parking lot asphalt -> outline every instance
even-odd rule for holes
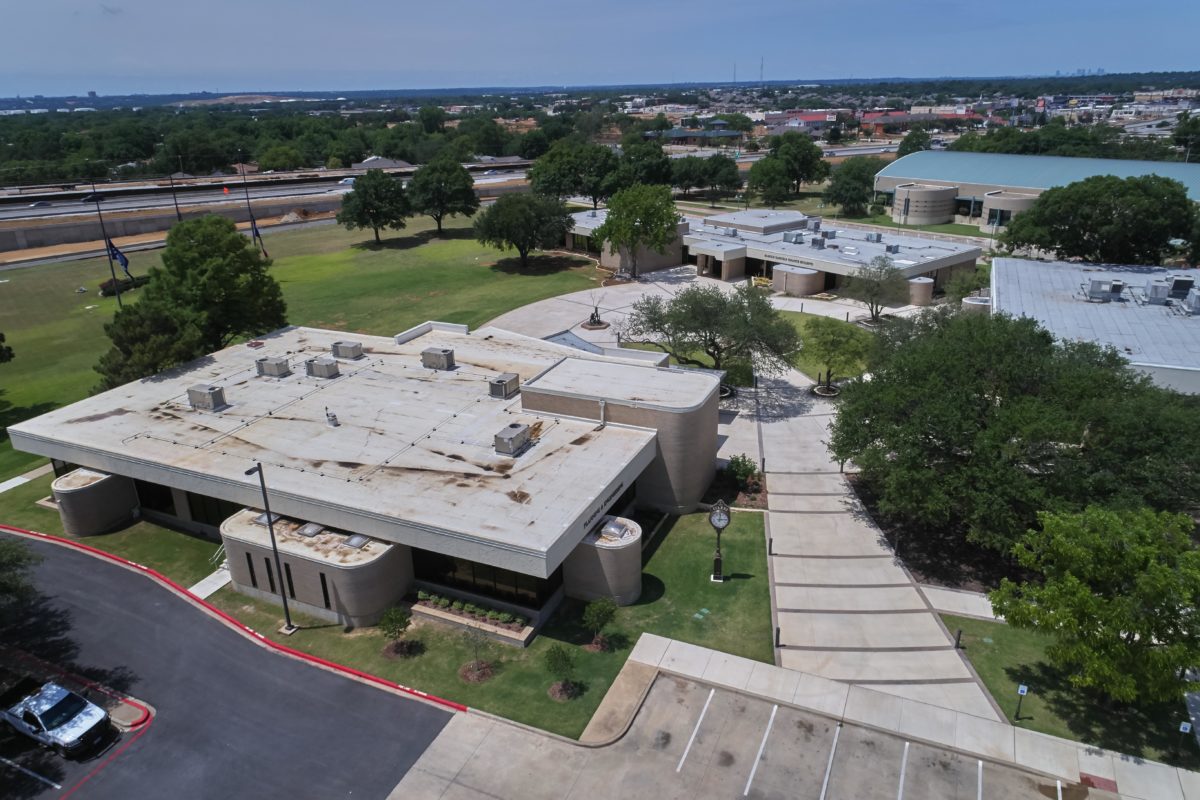
[[[41,597],[0,633],[0,641],[149,702],[158,712],[150,725],[116,739],[104,752],[82,761],[68,761],[0,733],[0,793],[3,797],[152,798],[385,798],[451,717],[451,713],[412,699],[393,694],[263,649],[144,576],[80,553],[46,543],[30,542],[31,548],[44,558],[31,575]]]
[[[594,748],[579,747],[501,722],[469,715],[456,717],[397,787],[392,798],[436,798],[456,800],[482,796],[503,800],[603,800],[607,798],[653,797],[657,800],[696,800],[700,798],[755,798],[777,800],[1000,800],[1060,797],[1056,780],[879,731],[677,677],[661,675],[654,682],[628,733],[611,745]],[[1116,798],[1112,794],[1064,784],[1062,798]]]

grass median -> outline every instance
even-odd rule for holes
[[[1014,628],[1002,623],[949,615],[941,615],[949,630],[963,629],[964,652],[1009,721],[1016,726],[1194,770],[1200,767],[1200,751],[1193,736],[1180,736],[1179,724],[1189,720],[1188,710],[1182,700],[1164,703],[1135,705],[1115,703],[1070,685],[1067,674],[1051,665],[1046,651],[1052,640],[1042,633]],[[1023,683],[1029,690],[1021,704],[1021,717],[1015,718],[1018,688]]]
[[[246,597],[226,587],[209,601],[267,636],[293,647],[409,686],[571,738],[579,737],[642,632],[651,632],[772,664],[773,654],[764,530],[761,513],[735,513],[722,542],[728,581],[718,585],[709,581],[715,537],[703,513],[666,519],[656,540],[644,551],[643,595],[637,604],[620,609],[613,624],[606,631],[613,648],[595,654],[584,649],[592,635],[580,624],[581,603],[567,602],[526,650],[498,644],[487,645],[487,658],[495,662],[496,676],[483,684],[467,684],[457,677],[458,668],[473,657],[460,632],[431,622],[414,627],[408,636],[426,645],[423,654],[402,660],[383,655],[384,637],[374,627],[346,632],[342,627],[296,614],[301,630],[287,638],[275,633],[282,622],[281,607]],[[577,680],[585,687],[582,695],[564,704],[552,700],[546,692],[553,680],[543,666],[543,654],[554,643],[565,643],[576,654]]]

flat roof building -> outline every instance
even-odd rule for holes
[[[390,338],[290,327],[246,345],[235,345],[172,371],[119,387],[10,427],[14,447],[86,469],[97,477],[82,482],[62,476],[54,493],[75,534],[97,533],[134,513],[155,517],[224,539],[235,586],[260,591],[282,579],[294,587],[304,574],[307,610],[354,623],[370,622],[419,582],[459,588],[536,610],[575,588],[563,585],[561,567],[605,518],[637,505],[677,513],[694,509],[715,473],[718,379],[714,373],[656,367],[643,359],[591,353],[493,328],[470,332],[463,326],[429,323]],[[241,509],[262,507],[257,478],[244,472],[258,462],[264,465],[272,510],[288,520],[286,576],[275,576],[263,550],[263,533]],[[361,550],[349,561],[343,545]]]
[[[1186,393],[1200,394],[1200,287],[1200,270],[1038,261],[998,257],[993,263],[991,274],[991,300],[993,312],[1032,318],[1063,341],[1087,341],[1114,348],[1128,359],[1130,364],[1160,385]]]
[[[938,287],[947,280],[955,269],[973,268],[982,251],[979,247],[892,231],[878,231],[839,227],[830,221],[791,210],[751,209],[703,217],[687,215],[681,219],[678,239],[665,254],[647,253],[638,259],[638,273],[689,263],[696,263],[699,274],[732,281],[751,274],[771,278],[776,264],[811,269],[817,277],[804,285],[815,289],[814,293],[834,287],[880,255],[891,259],[907,278],[931,278]],[[601,244],[592,240],[592,234],[604,222],[605,210],[573,213],[574,225],[567,238],[567,248],[598,251]],[[600,253],[601,264],[618,270],[629,265],[606,247]]]
[[[954,222],[978,225],[982,231],[1004,228],[1013,215],[1028,209],[1043,191],[1101,175],[1112,175],[1122,178],[1156,175],[1182,182],[1192,201],[1200,202],[1200,164],[1169,162],[946,151],[929,150],[910,154],[885,166],[875,177],[874,191],[887,195],[891,204],[893,220],[905,224],[936,224]],[[936,213],[920,213],[914,203],[931,189],[953,190],[952,202],[940,204]]]

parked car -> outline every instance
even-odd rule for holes
[[[356,178],[354,177],[349,177],[341,179],[338,183],[341,185],[346,185],[350,186],[354,185]]]
[[[103,741],[110,730],[110,719],[107,712],[79,695],[53,682],[42,682],[26,677],[9,681],[9,685],[0,694],[0,718],[19,733],[65,756],[79,756]]]

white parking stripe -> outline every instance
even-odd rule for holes
[[[0,757],[0,761],[17,770],[58,790],[62,789],[61,785],[54,782],[47,778],[25,768],[5,758]]]
[[[910,743],[906,741],[904,747],[897,796],[897,800],[903,800],[904,789],[908,752],[909,754]]]
[[[977,785],[977,800],[982,800],[983,778],[983,764],[982,760],[978,760]]]
[[[757,752],[756,757],[744,789],[744,796],[748,796],[750,788],[770,734],[776,714],[779,705],[773,705],[772,711]]]
[[[843,724],[839,722],[835,730],[835,734],[830,753],[820,795],[820,800],[825,800],[831,772],[837,746],[838,738]]]
[[[1056,781],[1057,787],[1057,800],[1063,800],[1062,785],[1061,779]]]
[[[705,703],[685,749],[677,766],[676,773],[680,772],[693,744],[695,738],[702,723],[710,703],[715,693],[715,689],[710,689],[710,693]]]

